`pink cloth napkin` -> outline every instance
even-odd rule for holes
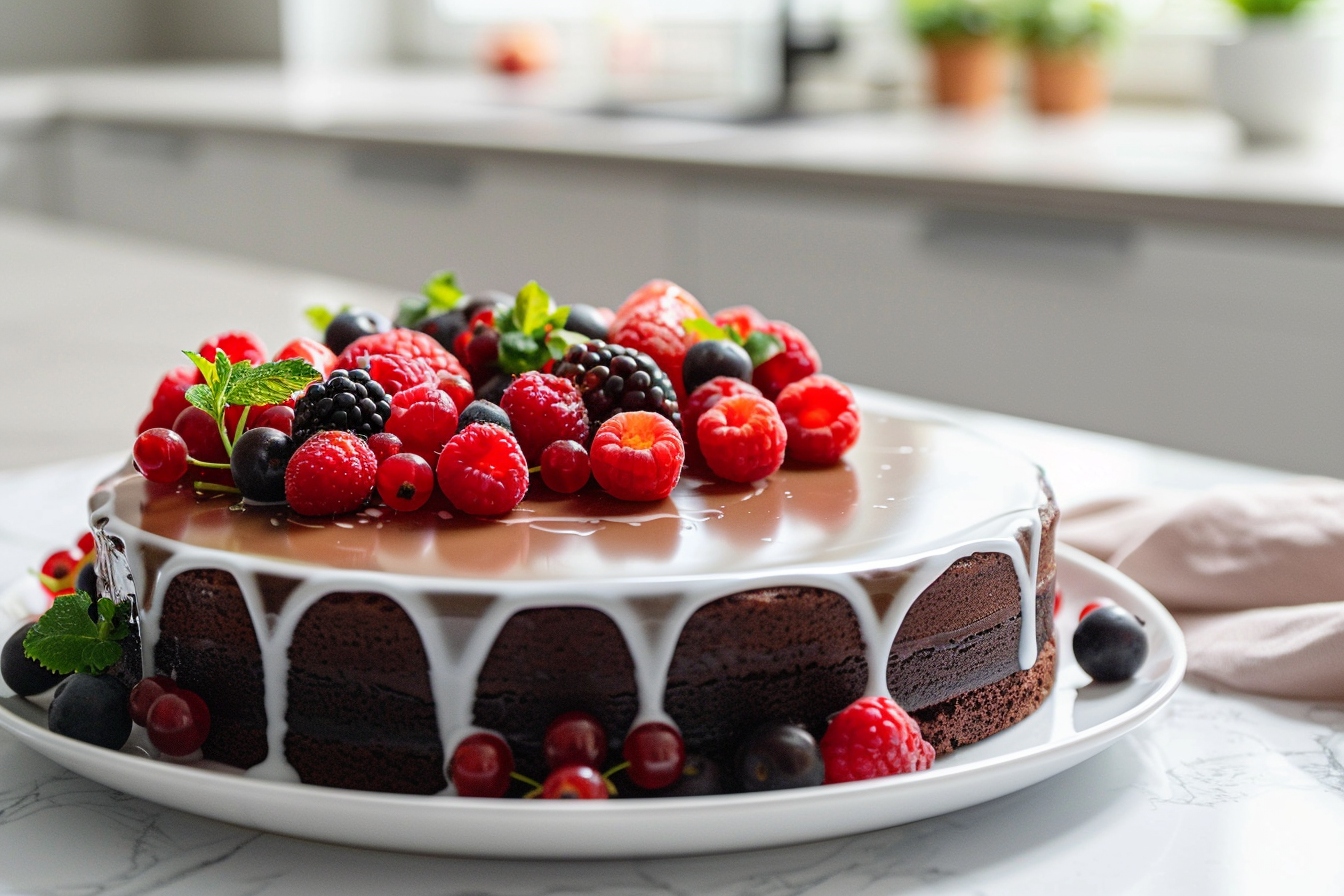
[[[1172,611],[1185,634],[1193,673],[1242,690],[1299,699],[1344,699],[1344,480],[1305,478],[1264,485],[1221,487],[1193,495],[1161,494],[1091,503],[1065,512],[1058,531],[1060,539],[1108,562],[1147,588]]]

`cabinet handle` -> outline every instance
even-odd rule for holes
[[[1129,254],[1135,239],[1135,225],[1129,222],[1007,212],[943,208],[930,211],[925,219],[924,240],[928,248],[961,253],[1015,254],[1024,251],[1045,251],[1053,254],[1085,256],[1099,260],[1105,256],[1119,261]]]
[[[362,148],[349,150],[348,168],[351,179],[358,181],[420,187],[433,187],[452,190],[462,190],[468,186],[471,178],[471,166],[463,160],[431,153]]]

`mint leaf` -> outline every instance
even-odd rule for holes
[[[336,315],[348,309],[350,306],[344,306],[335,312],[323,306],[311,306],[303,311],[309,322],[319,333],[324,335]]]
[[[207,385],[211,385],[217,377],[216,368],[213,362],[207,360],[196,352],[184,351],[184,355],[194,364],[201,373]]]
[[[93,599],[85,592],[60,596],[26,635],[23,644],[25,654],[48,670],[62,674],[78,672],[99,674],[121,659],[122,649],[119,643],[129,632],[128,611],[106,598],[98,600],[98,622],[93,621],[88,614]]]
[[[428,301],[426,309],[426,316],[433,316],[453,310],[464,294],[457,282],[455,272],[445,270],[434,273],[422,286],[422,292]]]
[[[399,302],[398,311],[394,320],[394,325],[399,328],[413,329],[430,316],[429,309],[430,304],[429,299],[423,296],[416,295],[403,297]]]
[[[198,384],[190,387],[185,394],[187,401],[194,406],[212,415],[215,407],[214,398],[211,388],[207,385]]]
[[[545,344],[551,359],[558,361],[562,358],[569,347],[578,344],[583,344],[589,341],[590,337],[580,333],[563,329],[554,329],[548,333],[545,339]]]
[[[498,362],[501,369],[506,373],[517,374],[539,369],[553,356],[543,340],[522,332],[513,331],[501,334],[499,345]]]
[[[513,322],[517,330],[528,335],[540,336],[557,310],[552,298],[536,281],[531,281],[518,292],[514,305],[512,315]]]
[[[705,340],[724,340],[729,338],[729,333],[718,326],[710,319],[701,317],[686,318],[682,323],[685,330],[690,333],[698,334]]]
[[[784,345],[780,338],[771,334],[760,331],[754,331],[741,344],[746,351],[752,362],[753,368],[757,367],[766,361],[783,351]]]
[[[282,361],[265,363],[256,368],[236,366],[224,396],[226,405],[251,406],[284,403],[295,393],[321,377],[321,373],[304,359],[287,359]]]

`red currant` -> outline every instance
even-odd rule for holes
[[[542,480],[548,488],[562,494],[571,494],[580,490],[589,481],[591,470],[588,453],[579,442],[571,440],[558,440],[553,442],[543,450],[540,463]]]
[[[544,782],[541,796],[545,799],[609,799],[609,794],[606,782],[596,770],[587,766],[573,765],[559,768],[551,773]]]
[[[367,443],[369,447],[373,452],[377,461],[380,465],[389,458],[400,453],[403,447],[400,438],[388,432],[380,432],[369,436]]]
[[[493,732],[478,732],[467,737],[456,747],[449,766],[449,776],[458,794],[462,796],[498,798],[504,796],[509,788],[514,765],[513,755],[506,741],[499,735]]]
[[[402,453],[390,457],[378,466],[376,482],[379,494],[385,504],[396,511],[414,511],[424,506],[432,494],[435,482],[435,471],[425,459],[416,454]]]
[[[94,552],[96,545],[94,535],[90,532],[85,532],[80,537],[77,543],[77,554],[82,557]]]
[[[295,415],[294,409],[287,405],[277,405],[268,408],[255,417],[250,417],[248,428],[270,428],[275,429],[288,436],[292,436],[292,428]]]
[[[647,790],[657,790],[671,785],[680,779],[686,758],[684,743],[678,731],[671,725],[661,722],[648,722],[638,726],[628,734],[623,746],[623,757],[629,764],[628,775],[636,785]]]
[[[133,458],[136,466],[145,478],[157,483],[171,483],[179,480],[186,475],[188,468],[188,446],[182,436],[172,430],[153,427],[138,436],[133,447]]]
[[[150,708],[158,698],[168,693],[174,693],[178,691],[176,683],[171,679],[165,676],[154,676],[149,678],[141,679],[130,692],[129,703],[131,718],[138,725],[145,726]]]
[[[547,766],[554,770],[569,766],[601,767],[607,755],[607,736],[599,721],[589,713],[573,710],[556,717],[547,728],[543,742],[543,750]]]
[[[1097,598],[1084,606],[1081,610],[1078,617],[1080,621],[1093,611],[1104,607],[1114,605],[1114,601],[1108,598]]]
[[[186,756],[200,748],[208,736],[210,725],[210,715],[208,707],[200,697],[191,691],[180,689],[175,692],[163,694],[152,703],[147,714],[145,726],[151,743],[163,753],[170,756]]]

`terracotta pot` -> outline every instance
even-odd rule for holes
[[[931,90],[935,102],[940,106],[971,110],[983,109],[993,105],[1003,96],[1005,84],[1006,55],[1000,42],[993,37],[968,37],[964,38],[933,41],[927,45],[930,60]]]
[[[1052,115],[1079,115],[1095,111],[1104,105],[1107,97],[1106,78],[1099,52],[1095,47],[1085,46],[1061,50],[1038,47],[1031,48],[1028,55],[1028,72],[1031,105],[1037,113]]]

